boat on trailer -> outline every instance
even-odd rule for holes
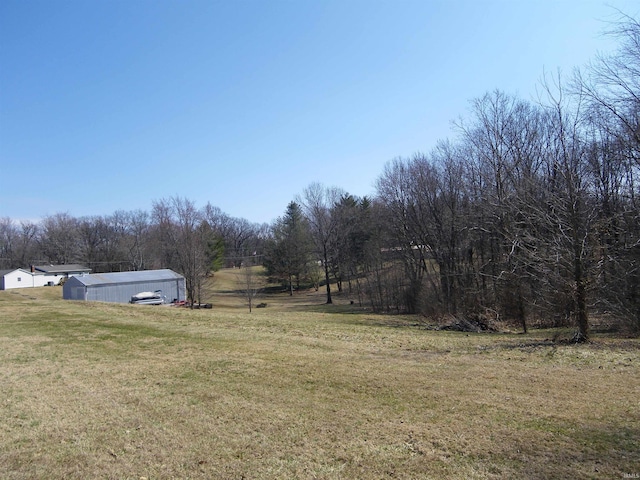
[[[148,305],[160,305],[166,303],[166,299],[161,290],[157,290],[153,292],[141,292],[137,294],[132,296],[130,302],[131,304]]]

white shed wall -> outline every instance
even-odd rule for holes
[[[4,290],[19,288],[23,288],[34,287],[34,276],[30,272],[23,270],[19,269],[8,273],[3,276],[2,286]]]

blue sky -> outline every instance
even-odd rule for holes
[[[496,89],[532,100],[544,71],[568,73],[616,47],[613,39],[602,35],[618,9],[635,17],[640,11],[638,1],[456,0],[263,0],[1,0],[0,5],[0,217],[34,220],[63,211],[74,216],[108,215],[118,210],[151,210],[152,201],[173,196],[187,197],[201,207],[209,202],[230,215],[266,223],[283,214],[287,204],[312,181],[338,187],[358,196],[374,194],[374,184],[389,159],[431,150],[439,140],[454,137],[450,122],[467,114],[470,100]]]

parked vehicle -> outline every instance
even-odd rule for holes
[[[131,297],[130,304],[150,305],[160,305],[166,303],[166,297],[163,295],[161,290],[157,290],[154,292],[141,292]]]

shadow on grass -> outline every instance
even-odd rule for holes
[[[560,422],[537,419],[532,427],[536,430],[547,432],[567,439],[566,445],[575,445],[576,448],[561,449],[553,453],[547,451],[536,442],[518,443],[516,452],[511,452],[512,459],[517,460],[533,456],[550,458],[551,462],[527,462],[527,478],[538,480],[550,478],[575,478],[577,472],[582,472],[589,478],[614,478],[628,473],[629,477],[638,473],[637,453],[640,446],[640,430],[618,425],[589,425],[581,426],[564,424]]]
[[[293,305],[291,309],[299,311],[304,311],[318,313],[343,314],[367,314],[371,313],[371,310],[365,307],[360,307],[357,305],[343,304],[331,303],[333,304],[321,303],[317,303],[313,304],[303,304]]]

